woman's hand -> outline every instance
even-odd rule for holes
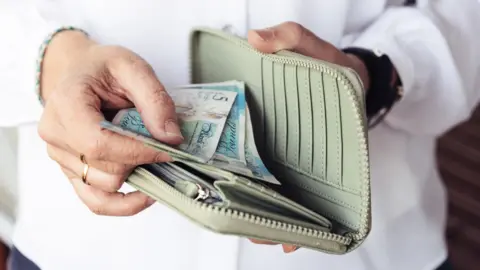
[[[370,82],[368,72],[364,64],[360,59],[353,55],[346,54],[331,44],[317,37],[310,31],[297,23],[291,22],[287,22],[270,28],[259,30],[251,30],[248,35],[248,40],[250,44],[260,51],[267,53],[273,53],[282,50],[287,50],[294,51],[300,54],[351,68],[357,72],[363,82],[365,89],[368,89]],[[298,249],[298,247],[291,245],[283,245],[284,252],[289,253]],[[252,239],[251,241],[258,244],[266,244],[273,245],[274,243]]]
[[[154,201],[140,192],[125,194],[118,192],[127,176],[136,165],[149,163],[170,161],[170,157],[166,154],[148,148],[139,142],[100,128],[100,121],[105,119],[104,112],[135,106],[141,114],[147,128],[156,139],[171,144],[179,144],[183,139],[177,121],[173,102],[156,76],[150,65],[140,57],[127,49],[115,46],[105,46],[95,43],[82,33],[74,31],[67,31],[58,34],[52,41],[47,50],[43,66],[42,83],[42,96],[45,101],[45,108],[38,127],[39,134],[46,143],[49,156],[58,163],[71,182],[80,199],[96,214],[121,216],[136,214],[151,205]],[[85,183],[80,179],[85,167],[79,156],[85,155],[86,162],[90,165]]]
[[[343,66],[351,68],[357,72],[363,82],[365,90],[369,88],[370,82],[368,72],[363,62],[358,57],[343,52],[331,44],[321,39],[301,25],[293,22],[286,22],[270,28],[258,30],[253,30],[249,31],[248,38],[249,43],[260,51],[267,53],[273,53],[282,50],[290,50],[307,56]]]

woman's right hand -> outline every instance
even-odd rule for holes
[[[151,205],[155,201],[140,192],[125,194],[118,192],[129,173],[139,164],[171,161],[166,153],[155,151],[134,140],[101,128],[99,124],[105,118],[103,112],[107,110],[115,110],[135,106],[141,114],[147,128],[155,138],[169,144],[179,144],[183,139],[177,121],[173,102],[156,76],[150,65],[138,55],[122,47],[99,45],[80,32],[74,31],[66,31],[56,35],[47,49],[43,65],[41,85],[45,107],[38,128],[39,134],[46,143],[49,156],[58,163],[70,181],[81,200],[96,214],[121,216],[136,214]],[[83,154],[90,167],[86,178],[87,184],[81,178],[85,166],[79,157]]]

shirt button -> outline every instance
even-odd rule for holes
[[[383,54],[384,53],[380,50],[376,48],[372,50],[374,51],[373,52],[377,57],[381,57]]]

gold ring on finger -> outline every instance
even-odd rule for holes
[[[86,161],[85,158],[86,157],[82,154],[81,153],[80,158],[81,160],[84,165],[83,171],[82,174],[82,181],[86,184],[88,185],[87,179],[88,169],[89,171],[89,166]]]

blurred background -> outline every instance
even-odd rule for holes
[[[460,270],[471,270],[480,269],[480,258],[479,254],[480,250],[480,106],[476,110],[469,121],[457,127],[441,138],[438,143],[438,151],[437,156],[441,174],[447,187],[449,196],[449,217],[447,235],[451,257],[455,269]]]

